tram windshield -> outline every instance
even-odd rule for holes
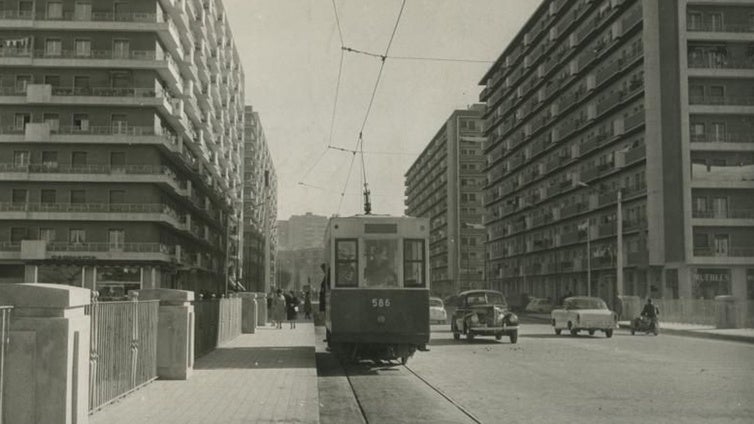
[[[398,273],[399,268],[398,255],[398,240],[394,239],[365,239],[364,244],[365,248],[364,257],[365,262],[364,277],[366,287],[395,287],[399,286]]]

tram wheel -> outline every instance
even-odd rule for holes
[[[455,340],[459,340],[460,338],[460,333],[456,331],[454,331],[453,334],[453,339]]]
[[[472,341],[474,340],[475,335],[473,333],[469,332],[466,336],[467,341],[471,342]]]
[[[400,359],[402,365],[406,365],[408,361],[408,356],[401,356]]]

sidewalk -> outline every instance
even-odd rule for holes
[[[743,342],[754,343],[754,328],[724,329],[717,329],[715,326],[667,322],[660,321],[660,332],[675,335],[705,338]],[[551,319],[549,314],[535,314],[527,313],[520,316],[548,323]],[[619,328],[628,330],[630,327],[630,321],[619,321]]]
[[[319,423],[319,414],[314,327],[311,322],[303,322],[292,331],[286,323],[279,331],[271,327],[257,328],[256,334],[243,334],[231,342],[200,358],[195,363],[193,375],[186,381],[170,381],[158,380],[90,416],[90,424],[124,424],[128,423],[167,424],[211,423],[216,424],[265,423]]]

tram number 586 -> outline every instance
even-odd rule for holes
[[[391,305],[390,299],[374,298],[372,298],[372,306],[373,308],[377,308],[390,307]]]

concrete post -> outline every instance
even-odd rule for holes
[[[195,292],[179,290],[159,288],[155,289],[143,289],[139,291],[139,300],[160,300],[158,323],[157,358],[157,374],[159,378],[169,380],[185,380],[189,378],[193,371],[195,326],[195,318],[193,302]]]
[[[257,324],[257,303],[256,298],[258,296],[254,293],[238,293],[242,300],[242,333],[247,333],[251,334],[255,333],[255,328]]]
[[[266,326],[268,321],[268,316],[267,299],[265,293],[257,293],[257,321],[256,325],[262,327]]]
[[[52,284],[2,284],[0,288],[0,304],[14,306],[10,328],[10,339],[6,356],[3,398],[3,422],[18,424],[80,424],[88,422],[90,330],[91,323],[90,316],[85,315],[85,306],[90,304],[91,291],[83,288]]]

